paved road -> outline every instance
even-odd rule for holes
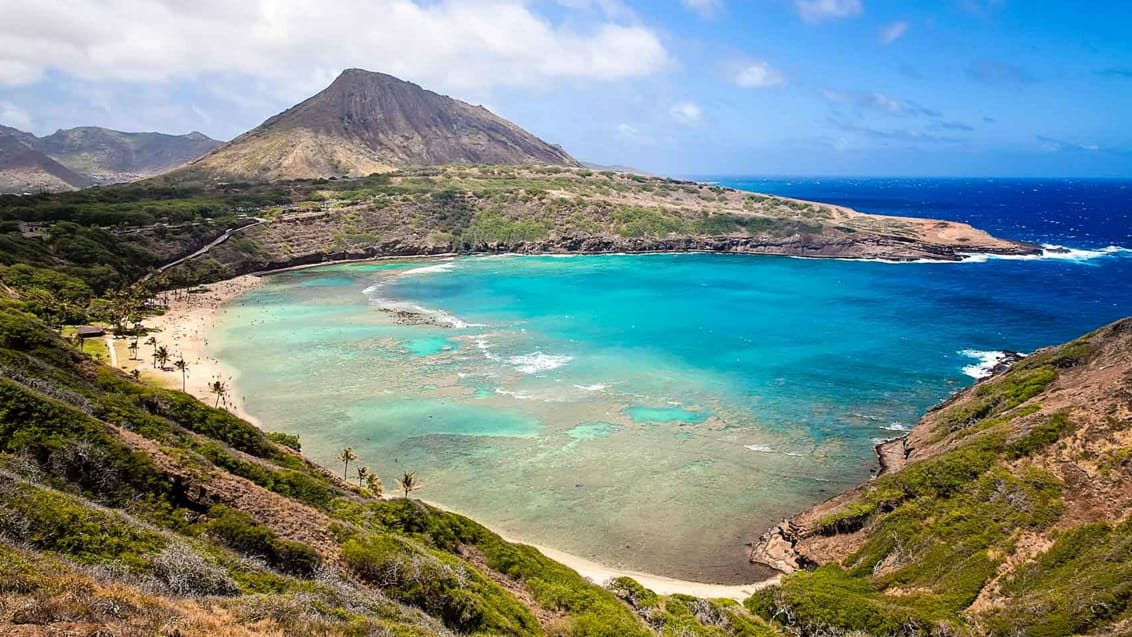
[[[155,273],[151,273],[145,277],[147,279],[154,274],[163,272],[171,268],[184,262],[202,255],[206,253],[214,247],[225,242],[234,234],[263,223],[267,223],[267,219],[256,218],[255,222],[241,227],[227,230],[219,237],[200,249],[188,255],[159,267]]]

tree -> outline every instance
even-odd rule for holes
[[[368,466],[358,466],[356,469],[357,478],[359,487],[363,486],[363,484],[366,479],[370,474],[370,470]]]
[[[132,378],[136,381],[140,381],[140,370],[135,368],[135,369],[131,370],[130,374]]]
[[[222,398],[227,396],[229,390],[226,384],[221,379],[217,378],[209,384],[209,392],[217,397],[214,407],[218,407]]]
[[[163,345],[156,348],[154,355],[155,364],[164,370],[166,365],[170,358],[169,352],[166,346]]]
[[[154,349],[154,353],[156,353],[157,344],[158,342],[154,336],[150,336],[144,343],[146,345],[151,345]]]
[[[187,371],[189,367],[181,356],[173,365],[175,369],[179,370],[182,374],[182,392],[186,391],[186,379]]]
[[[422,485],[418,482],[415,471],[406,471],[398,480],[398,484],[403,491],[406,499],[409,498],[410,493],[420,489]]]
[[[336,458],[344,464],[343,480],[347,480],[347,475],[349,463],[359,459],[352,447],[345,447]]]
[[[373,495],[380,498],[383,494],[383,486],[380,479],[376,474],[371,472],[366,477],[366,485]]]
[[[137,352],[139,348],[137,340],[133,340],[128,346],[130,353],[130,360],[137,360]]]

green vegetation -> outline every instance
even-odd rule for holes
[[[633,608],[636,613],[661,635],[709,637],[732,635],[747,637],[770,637],[778,634],[764,623],[746,614],[738,603],[730,600],[706,600],[684,595],[658,596],[629,577],[619,577],[610,582],[609,589]]]
[[[1062,533],[1051,548],[1007,578],[1002,587],[1010,604],[988,614],[987,625],[995,635],[1011,635],[1023,632],[1034,637],[1056,637],[1065,635],[1089,633],[1116,620],[1127,618],[1132,610],[1132,520],[1116,526],[1102,523],[1081,526]]]
[[[225,411],[203,404],[184,394],[138,383],[111,369],[95,365],[16,301],[0,299],[0,566],[0,602],[30,607],[46,622],[79,616],[108,627],[120,621],[142,622],[147,615],[106,616],[94,603],[68,601],[71,589],[129,591],[132,609],[148,608],[160,598],[166,613],[179,612],[179,625],[216,621],[265,622],[287,634],[364,634],[433,635],[445,633],[646,637],[652,626],[617,596],[528,547],[510,544],[469,519],[407,499],[374,500],[381,483],[353,457],[350,466],[366,490],[345,486],[295,453],[298,437],[264,433]],[[674,597],[661,599],[668,611],[662,634],[770,635],[769,628],[738,605]],[[186,634],[213,634],[222,627],[206,623]],[[400,487],[410,495],[420,484],[415,474]],[[161,346],[155,339],[142,345],[144,356]],[[221,614],[202,609],[223,603]]]
[[[852,553],[840,562],[790,576],[740,603],[655,594],[625,577],[603,589],[529,547],[511,544],[472,520],[409,499],[422,483],[411,470],[397,480],[402,498],[383,501],[381,479],[348,447],[341,453],[342,481],[302,458],[299,436],[263,432],[221,408],[230,388],[217,378],[210,407],[183,393],[148,386],[90,360],[106,351],[100,338],[75,347],[62,326],[101,321],[115,334],[132,337],[131,353],[165,366],[169,347],[138,328],[148,297],[166,287],[222,277],[293,250],[287,239],[242,233],[203,258],[141,283],[143,275],[255,215],[288,219],[301,213],[327,228],[325,250],[372,250],[380,240],[399,249],[486,250],[561,238],[788,237],[823,232],[885,232],[903,237],[915,230],[842,216],[828,207],[677,181],[574,169],[458,166],[376,175],[357,180],[316,180],[283,184],[173,185],[153,183],[54,195],[0,199],[0,496],[0,627],[20,608],[22,623],[78,621],[160,635],[169,621],[195,635],[225,632],[223,621],[289,634],[674,636],[879,635],[991,633],[1048,637],[1094,632],[1132,617],[1131,523],[1093,524],[1053,531],[1074,504],[1042,456],[1073,449],[1086,435],[1070,410],[1052,413],[1037,402],[1067,372],[1088,363],[1097,351],[1089,338],[1034,355],[934,414],[939,454],[866,484],[859,495],[820,520],[816,531],[827,539],[858,532]],[[973,614],[968,609],[1019,546],[1047,536],[1057,540],[995,582],[999,602]],[[1118,478],[1132,469],[1132,450],[1117,445],[1089,456],[1096,476]],[[98,599],[125,599],[114,615]],[[1127,426],[1107,413],[1112,429]]]
[[[1056,534],[1054,525],[1062,520],[1068,486],[1031,459],[1046,452],[1079,427],[1065,410],[1043,415],[1041,406],[1030,401],[1054,384],[1063,371],[1084,365],[1096,350],[1087,342],[1079,341],[1030,357],[1002,375],[982,383],[936,414],[935,444],[945,445],[941,452],[867,484],[857,495],[817,521],[817,534],[831,537],[860,532],[853,552],[840,562],[785,577],[780,585],[759,591],[744,603],[752,612],[799,635],[861,634],[878,635],[940,635],[971,634],[1064,636],[1087,633],[1132,615],[1132,588],[1125,583],[1132,574],[1132,543],[1128,521],[1117,527],[1105,524],[1079,526]],[[974,614],[969,609],[1020,543],[1049,533],[1058,537],[1053,547],[1018,565],[994,589],[1001,600]]]
[[[209,511],[210,520],[207,531],[219,538],[224,544],[241,553],[262,558],[269,564],[284,573],[308,577],[314,574],[321,565],[322,561],[319,555],[311,548],[299,542],[282,540],[271,530],[254,522],[248,514],[224,505],[217,505]]]

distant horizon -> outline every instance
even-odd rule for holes
[[[726,179],[759,179],[772,180],[807,179],[811,180],[830,179],[868,179],[911,180],[956,180],[1051,181],[1055,180],[1076,181],[1132,182],[1132,176],[1082,176],[1048,175],[1015,176],[1005,175],[944,175],[842,174],[753,174],[735,173],[729,174],[673,175],[668,178],[702,181],[701,178]]]

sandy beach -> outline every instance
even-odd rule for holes
[[[225,309],[225,304],[261,284],[261,278],[252,274],[193,289],[198,291],[175,290],[167,293],[168,309],[164,315],[150,317],[145,322],[160,345],[165,345],[172,356],[167,370],[154,370],[148,361],[153,347],[141,344],[139,348],[139,356],[144,359],[140,368],[145,378],[171,388],[181,389],[181,372],[172,368],[172,362],[182,357],[189,366],[185,377],[185,390],[207,404],[214,405],[217,397],[209,391],[209,385],[218,378],[228,385],[229,393],[221,402],[229,411],[258,426],[259,422],[244,410],[242,396],[234,385],[231,372],[208,352],[208,335]],[[119,351],[119,360],[126,360]]]
[[[192,293],[183,290],[169,291],[168,296],[168,309],[165,314],[148,318],[145,323],[153,330],[158,343],[167,347],[175,360],[182,356],[189,366],[185,384],[186,391],[209,405],[215,404],[215,396],[209,392],[208,385],[218,377],[228,384],[229,396],[223,402],[231,412],[258,426],[263,425],[244,410],[239,389],[235,384],[231,372],[209,353],[208,334],[225,310],[225,304],[261,284],[262,279],[255,275],[246,275],[232,279],[207,285]],[[684,594],[708,598],[727,598],[741,601],[759,589],[777,582],[777,578],[741,585],[723,585],[681,580],[623,569],[607,567],[583,558],[543,546],[532,545],[546,556],[569,567],[596,584],[601,585],[616,577],[629,576],[658,594]],[[181,389],[181,374],[170,366],[166,371],[154,370],[149,361],[152,347],[142,344],[139,348],[139,361],[128,361],[128,340],[114,340],[117,357],[125,370],[136,366],[146,379],[174,389]],[[503,536],[509,542],[528,544],[520,539]],[[451,510],[441,505],[430,502],[434,507]]]

